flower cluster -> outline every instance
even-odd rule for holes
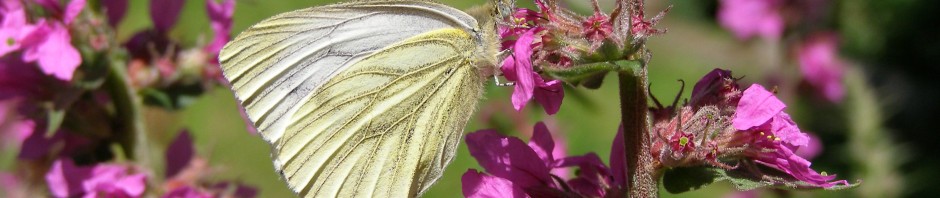
[[[827,8],[827,1],[764,0],[721,0],[717,18],[722,26],[729,30],[740,40],[747,40],[757,36],[775,42],[782,39],[788,26],[792,26],[798,31],[811,30],[807,32],[793,32],[799,43],[794,44],[796,53],[794,58],[796,59],[805,82],[814,87],[823,98],[833,102],[841,101],[845,92],[842,83],[845,65],[839,58],[837,37],[831,32],[816,30],[824,28],[802,28],[806,26],[823,26],[819,22],[824,15],[821,11]],[[789,12],[799,12],[795,14],[783,15]]]
[[[795,187],[815,187],[830,188],[840,185],[850,185],[844,180],[833,181],[836,175],[821,174],[810,168],[810,162],[795,153],[800,149],[810,146],[810,136],[802,132],[796,124],[784,110],[786,105],[771,92],[759,85],[755,84],[741,91],[730,71],[716,69],[698,81],[688,105],[680,108],[675,112],[656,112],[658,111],[675,111],[669,108],[654,108],[654,114],[672,116],[661,116],[654,119],[653,140],[653,155],[663,167],[685,167],[706,165],[729,170],[746,170],[755,175],[769,175],[760,168],[768,167],[781,172],[790,178],[776,178],[766,177],[771,183],[783,185],[790,181],[800,181]]]
[[[115,38],[118,24],[122,21],[128,5],[127,0],[100,0],[97,4],[79,0],[16,0],[0,2],[0,75],[0,152],[17,154],[12,173],[0,173],[1,191],[12,197],[45,192],[53,197],[139,197],[165,193],[167,197],[212,197],[234,195],[241,197],[253,197],[255,190],[233,182],[209,182],[206,162],[195,155],[187,132],[183,132],[171,146],[166,161],[167,176],[154,176],[155,168],[124,159],[135,159],[147,151],[135,151],[135,144],[142,144],[134,137],[147,136],[136,125],[140,109],[139,102],[169,108],[177,108],[184,105],[179,95],[194,95],[209,87],[224,83],[215,59],[221,47],[229,39],[235,0],[206,0],[207,10],[214,34],[212,42],[188,46],[180,45],[169,35],[185,2],[181,0],[152,1],[150,14],[154,27],[136,34],[123,44]],[[164,183],[164,189],[151,188],[159,183]]]
[[[601,12],[596,0],[592,1],[595,12],[589,16],[581,16],[558,6],[555,0],[540,0],[535,2],[538,7],[538,11],[520,8],[503,20],[498,31],[502,42],[502,49],[512,52],[503,61],[500,69],[506,78],[515,83],[512,101],[515,108],[520,111],[530,99],[534,99],[543,106],[548,114],[556,114],[563,99],[563,92],[561,80],[545,80],[544,76],[553,76],[547,70],[569,69],[581,65],[622,59],[633,56],[648,36],[664,32],[653,28],[656,22],[664,16],[664,12],[649,21],[644,20],[642,9],[642,1],[619,1],[617,9],[610,15]],[[608,54],[602,53],[602,48],[611,48],[615,52]]]
[[[0,7],[2,18],[2,25],[0,25],[0,38],[4,42],[0,47],[0,56],[6,56],[11,53],[22,53],[19,57],[26,63],[35,63],[45,73],[62,80],[69,80],[73,78],[73,73],[82,61],[79,52],[71,43],[72,37],[69,32],[69,28],[86,5],[84,0],[73,0],[64,6],[58,1],[43,0],[33,2],[42,8],[46,15],[33,21],[28,21],[27,5],[20,1],[3,1]]]
[[[597,197],[623,195],[623,187],[625,180],[623,157],[623,141],[619,133],[612,146],[612,151],[622,151],[611,153],[611,166],[605,165],[597,155],[593,153],[580,156],[560,156],[554,140],[544,123],[540,122],[535,125],[530,141],[526,143],[517,138],[502,135],[494,130],[481,130],[467,135],[466,140],[472,156],[476,159],[486,172],[470,169],[462,176],[463,194],[467,197],[537,197],[566,196]],[[569,168],[577,168],[575,178],[567,178],[565,171],[560,171]]]

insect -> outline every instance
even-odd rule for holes
[[[491,76],[498,61],[498,41],[494,16],[505,16],[508,9],[488,8],[486,13],[472,15],[441,4],[424,1],[361,1],[315,7],[283,13],[264,20],[242,32],[222,49],[219,58],[224,75],[231,83],[232,90],[263,139],[271,144],[274,167],[293,191],[305,197],[420,197],[443,173],[444,169],[453,158],[464,128],[481,96],[487,77]],[[501,0],[495,4],[504,6],[509,4]]]

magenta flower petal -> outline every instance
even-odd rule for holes
[[[732,78],[730,70],[725,70],[716,68],[704,76],[695,84],[691,94],[690,103],[695,104],[702,100],[708,101],[707,97],[716,95],[715,93],[719,91],[724,85],[723,81],[726,79]]]
[[[145,192],[146,188],[146,182],[147,176],[144,174],[134,174],[117,180],[114,184],[116,188],[125,193],[134,197],[139,197]]]
[[[848,185],[848,182],[844,180],[830,181],[835,179],[836,175],[822,175],[810,168],[811,163],[793,153],[792,150],[786,147],[781,146],[774,149],[774,151],[758,157],[757,162],[782,171],[801,181],[824,188],[828,188],[837,185]]]
[[[494,176],[504,178],[509,180],[523,188],[533,186],[546,186],[552,184],[552,180],[550,174],[550,167],[546,166],[547,162],[543,161],[536,152],[532,150],[529,146],[517,138],[504,136],[493,130],[482,130],[466,135],[466,141],[471,154],[486,171]]]
[[[789,115],[783,112],[781,112],[772,119],[770,124],[771,130],[777,138],[779,138],[783,141],[793,146],[799,147],[808,145],[809,140],[809,136],[802,132],[795,123],[789,116]]]
[[[800,147],[798,149],[794,151],[796,155],[797,155],[805,159],[812,159],[819,155],[822,151],[823,147],[821,140],[816,136],[810,133],[807,133],[809,137],[808,145]]]
[[[623,136],[623,126],[621,125],[618,129],[616,136],[613,141],[609,158],[610,162],[611,173],[613,177],[613,181],[615,185],[622,186],[626,184],[626,169],[625,148]]]
[[[558,112],[562,103],[564,96],[564,91],[563,86],[561,81],[557,80],[553,80],[548,82],[544,82],[544,81],[537,73],[533,73],[533,78],[535,78],[538,87],[535,90],[534,95],[534,99],[543,107],[547,114],[552,115]]]
[[[61,159],[55,161],[47,174],[45,178],[52,194],[57,197],[75,197],[83,195],[97,195],[93,197],[138,197],[142,195],[145,190],[146,184],[146,175],[142,174],[127,174],[128,168],[120,165],[100,164],[93,166],[78,167],[70,159]]]
[[[46,76],[42,71],[33,64],[24,63],[21,57],[13,56],[2,56],[0,59],[0,100],[15,98],[23,98],[21,102],[28,103],[38,98],[42,98],[51,91],[46,87],[49,83]]]
[[[71,24],[84,8],[86,4],[86,0],[71,0],[67,5],[63,15],[63,17],[62,21],[66,24]]]
[[[732,123],[735,128],[739,130],[747,130],[753,127],[763,125],[783,111],[786,106],[783,102],[776,98],[774,94],[768,91],[758,84],[754,84],[744,91],[737,107]]]
[[[67,28],[60,24],[47,22],[41,24],[31,37],[38,36],[35,46],[25,50],[23,56],[24,61],[30,62],[38,60],[40,68],[46,73],[65,81],[71,80],[73,73],[82,61],[78,50],[71,45],[71,37]]]
[[[230,33],[232,26],[232,19],[235,8],[235,0],[224,0],[221,2],[217,2],[214,0],[206,0],[207,6],[206,6],[208,15],[210,20],[210,25],[215,34],[212,42],[209,43],[206,50],[212,54],[218,54],[230,38]]]
[[[501,198],[506,197],[519,198],[528,197],[520,186],[515,185],[513,182],[502,178],[488,175],[484,173],[481,173],[474,169],[470,169],[461,177],[463,196],[470,198]]]
[[[828,100],[834,102],[841,101],[845,94],[844,87],[842,83],[845,65],[838,59],[838,45],[837,40],[834,35],[826,34],[822,34],[813,37],[799,48],[798,56],[801,72],[805,80],[819,91]]]
[[[22,143],[18,157],[21,159],[38,159],[47,155],[52,148],[52,145],[63,140],[64,136],[62,133],[56,132],[52,137],[46,137],[45,130],[36,130],[39,129],[45,129],[44,127],[38,128],[37,127],[35,122],[31,120],[25,120],[22,122],[28,126],[23,132],[28,134],[27,138]]]
[[[575,192],[592,197],[602,197],[605,195],[608,188],[617,185],[612,185],[611,177],[611,173],[607,166],[603,164],[600,158],[595,153],[589,153],[585,155],[569,157],[563,159],[560,166],[565,167],[577,166],[579,168],[577,177],[569,181],[569,185]]]
[[[541,17],[539,13],[533,10],[522,8],[518,9],[512,14],[513,20],[522,19],[518,21],[514,21],[514,26],[498,26],[498,33],[501,38],[505,39],[522,34],[529,30],[531,25],[528,23],[537,21]],[[501,49],[508,49],[505,47]]]
[[[17,103],[14,101],[6,100],[8,101],[0,101],[0,139],[0,149],[5,149],[7,144],[21,145],[28,138],[31,136],[34,128],[34,122],[27,120],[19,120],[18,116],[15,115],[15,110]]]
[[[88,177],[91,170],[77,169],[71,160],[56,160],[53,164],[49,171],[45,177],[49,188],[53,195],[57,197],[66,197],[79,195],[82,191],[81,183],[70,179],[73,177]]]
[[[554,161],[553,153],[555,145],[552,137],[546,126],[543,122],[538,122],[535,126],[533,131],[533,135],[529,141],[528,145],[537,155],[544,163],[545,161],[547,167],[551,167]]]
[[[87,0],[71,0],[65,7],[61,4],[59,0],[34,0],[34,2],[38,4],[42,7],[59,21],[61,21],[67,25],[71,23],[78,15],[83,10]]]
[[[550,172],[553,175],[566,180],[571,178],[571,169],[566,167],[557,167],[559,162],[556,159],[555,162],[551,167],[553,167]],[[561,138],[555,138],[554,141],[555,147],[553,152],[551,153],[554,158],[567,156],[566,142]]]
[[[33,2],[41,6],[48,11],[52,13],[52,15],[58,15],[62,13],[62,8],[58,0],[33,0]]]
[[[248,116],[244,108],[240,105],[238,106],[239,112],[240,114],[245,123],[246,127],[246,129],[249,133],[250,134],[254,135],[258,134],[258,131],[251,120]]]
[[[760,36],[769,39],[778,39],[784,30],[784,20],[780,13],[779,13],[783,2],[780,0],[721,0],[717,18],[720,24],[731,31],[739,39],[748,39],[754,36]]]
[[[536,33],[542,29],[540,28],[533,28],[521,35],[518,38],[513,46],[513,51],[512,58],[513,64],[504,64],[501,68],[505,74],[512,73],[516,79],[511,79],[507,75],[507,79],[516,81],[512,97],[512,102],[516,110],[520,110],[525,107],[526,103],[533,97],[533,93],[536,86],[532,73],[534,72],[531,63],[531,57],[533,53],[532,44],[536,37]]]
[[[783,110],[787,106],[772,93],[768,91],[758,84],[754,84],[743,92],[733,119],[732,124],[737,130],[748,130],[754,127],[761,126],[769,123],[770,129],[773,135],[792,146],[805,146],[810,138],[798,128],[798,127]]]
[[[185,0],[154,0],[150,2],[150,16],[155,28],[159,32],[167,32],[174,26],[178,19],[180,12],[182,8],[185,3]]]
[[[36,28],[35,26],[27,24],[26,17],[26,12],[21,7],[20,9],[10,10],[5,10],[2,14],[2,23],[0,23],[0,43],[0,56],[3,56],[10,52],[18,50],[22,47],[22,44],[28,35],[30,35]]]
[[[186,167],[190,162],[193,158],[195,153],[194,151],[192,138],[190,134],[187,130],[182,130],[177,136],[169,145],[167,149],[166,156],[166,178],[172,178]]]
[[[104,11],[107,17],[109,25],[112,27],[116,27],[123,19],[126,13],[128,6],[128,0],[100,0],[103,7],[104,7]]]

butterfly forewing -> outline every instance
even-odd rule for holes
[[[271,143],[275,167],[295,192],[307,197],[400,197],[420,195],[438,178],[452,158],[466,124],[482,91],[483,75],[480,68],[474,66],[474,53],[480,51],[480,36],[476,34],[476,21],[459,11],[442,5],[416,2],[372,2],[344,4],[311,8],[278,15],[249,28],[223,49],[220,58],[226,78],[230,80],[236,95],[265,140]]]
[[[470,55],[464,49],[473,47],[470,36],[458,29],[444,29],[417,36],[400,43],[395,44],[355,64],[324,84],[321,90],[302,102],[294,120],[285,133],[283,146],[275,157],[284,164],[283,173],[294,188],[309,195],[326,196],[364,196],[389,195],[412,196],[428,187],[442,172],[445,165],[452,157],[463,128],[473,109],[482,89],[483,79],[478,68],[471,66],[469,62]]]

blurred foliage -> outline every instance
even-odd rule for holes
[[[852,159],[864,158],[869,155],[851,156],[858,145],[850,145],[849,130],[861,130],[845,119],[856,119],[860,108],[872,108],[887,121],[887,128],[872,127],[864,128],[889,139],[898,139],[908,148],[906,155],[912,162],[904,163],[901,169],[906,184],[903,195],[917,197],[936,195],[940,189],[926,186],[938,176],[940,161],[931,154],[940,152],[940,148],[933,146],[940,138],[935,134],[935,112],[940,112],[940,90],[935,87],[940,68],[935,64],[940,61],[940,28],[935,24],[940,14],[932,9],[940,8],[940,1],[932,0],[837,0],[839,9],[831,26],[841,29],[844,54],[855,60],[866,73],[858,71],[857,75],[868,75],[849,82],[858,84],[852,90],[869,92],[865,103],[840,106],[819,103],[818,99],[790,96],[782,97],[790,106],[789,111],[804,130],[816,132],[824,141],[825,149],[823,155],[814,160],[814,168],[837,174],[850,181],[863,176],[860,163],[867,162]],[[753,41],[741,43],[714,23],[716,1],[685,0],[663,1],[648,0],[647,12],[655,13],[672,4],[674,8],[659,26],[670,30],[667,34],[652,38],[648,46],[654,54],[649,71],[653,94],[667,103],[680,89],[680,78],[689,86],[713,67],[731,68],[736,76],[744,76],[744,82],[769,83],[768,76],[778,75],[791,76],[798,75],[795,67],[778,68],[787,59],[778,44]],[[145,111],[154,145],[153,152],[161,152],[179,129],[188,128],[193,132],[199,153],[208,157],[209,161],[225,169],[220,178],[238,180],[259,187],[262,197],[289,197],[291,193],[274,171],[269,156],[270,147],[260,138],[247,132],[239,114],[232,93],[225,88],[219,87],[192,101],[188,108],[176,112],[151,107]],[[596,90],[566,89],[566,97],[560,112],[554,116],[543,116],[537,108],[526,108],[521,124],[508,104],[510,88],[488,84],[486,98],[478,112],[492,111],[492,117],[475,116],[465,131],[493,128],[514,132],[525,140],[535,122],[545,120],[555,123],[553,130],[567,140],[569,155],[595,152],[606,159],[619,119],[616,88],[610,84]],[[320,0],[238,0],[232,32],[236,33],[265,18],[282,12],[336,2]],[[204,14],[204,1],[189,0],[171,36],[189,44],[207,42],[210,34]],[[460,176],[469,168],[480,168],[468,152],[462,143],[456,159],[426,197],[453,197],[460,194]],[[130,2],[127,19],[119,26],[119,38],[125,40],[137,31],[151,26],[147,8],[149,1],[135,0]],[[733,188],[728,183],[722,183],[674,196],[662,190],[663,197],[717,197],[727,194]],[[773,193],[785,196],[853,197],[869,186],[882,186],[877,177],[866,181],[852,193],[806,192]],[[484,0],[444,0],[446,4],[462,9],[483,4]],[[896,155],[889,152],[880,154],[877,160],[901,163]],[[573,8],[587,10],[586,1],[569,1]],[[871,90],[865,83],[872,83],[879,89]],[[532,7],[530,2],[520,2],[522,7]],[[609,9],[612,1],[605,1],[602,5]],[[687,89],[682,95],[686,99],[691,91]],[[885,135],[888,128],[895,133]],[[609,76],[608,83],[616,80]]]

